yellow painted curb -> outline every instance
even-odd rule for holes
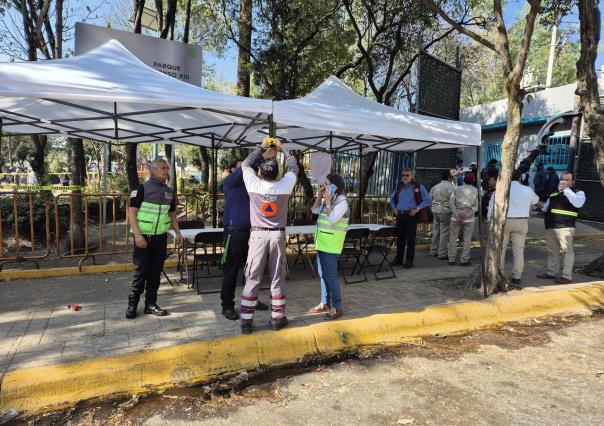
[[[362,318],[322,323],[296,328],[287,328],[278,332],[264,332],[212,341],[197,342],[166,348],[78,362],[12,371],[4,376],[0,389],[0,412],[13,408],[28,415],[45,409],[67,406],[91,398],[104,398],[121,394],[134,394],[147,390],[205,382],[265,366],[274,367],[297,362],[305,358],[330,355],[363,347],[393,345],[430,335],[447,335],[500,326],[505,322],[578,311],[604,306],[604,282],[596,282],[584,286],[567,289],[497,296],[488,300],[431,306],[415,311],[374,315]]]
[[[82,266],[81,270],[77,267],[70,267],[48,268],[28,270],[12,270],[0,272],[0,281],[10,281],[20,279],[26,279],[49,278],[96,274],[101,273],[124,272],[132,271],[133,266],[130,262],[125,264],[118,264],[96,265]],[[173,259],[167,259],[164,265],[165,268],[176,268],[177,264],[177,260]]]

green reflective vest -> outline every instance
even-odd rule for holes
[[[170,217],[168,213],[170,205],[160,204],[156,204],[149,202],[143,201],[137,215],[138,226],[141,234],[150,235],[160,235],[166,233],[170,229],[171,221]]]
[[[325,206],[323,205],[319,214],[315,236],[315,246],[317,251],[335,254],[340,254],[343,248],[349,221],[349,209],[338,222],[331,224],[328,219],[328,215],[325,210]],[[334,207],[343,202],[347,202],[346,196],[338,196],[337,203],[332,206]]]
[[[155,180],[151,178],[141,185],[144,192],[144,197],[137,214],[137,220],[140,233],[146,235],[161,235],[167,233],[171,226],[171,219],[169,215],[169,211],[174,195],[171,189],[163,183]]]
[[[549,195],[549,205],[546,213],[545,214],[545,225],[546,229],[553,228],[562,228],[575,227],[575,222],[579,215],[579,209],[572,205],[563,192],[555,192]]]

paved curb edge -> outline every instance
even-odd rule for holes
[[[81,270],[77,267],[71,267],[49,268],[26,270],[18,270],[0,271],[0,281],[9,281],[21,279],[30,279],[60,277],[96,274],[100,273],[123,272],[131,271],[134,266],[130,263],[124,264],[94,265],[86,266],[82,266]],[[575,235],[574,241],[586,241],[598,239],[604,239],[604,233],[595,233],[591,234]],[[165,263],[165,268],[176,268],[177,264],[177,260],[173,259],[168,259]],[[430,250],[430,245],[417,245],[415,251],[424,252]],[[534,237],[526,239],[527,242],[533,242],[544,241],[545,237]],[[477,240],[472,243],[472,248],[477,248],[481,246]]]
[[[50,366],[17,370],[7,373],[3,378],[0,389],[0,413],[12,408],[29,415],[51,407],[58,408],[91,398],[105,398],[122,394],[134,394],[150,390],[206,382],[262,367],[274,367],[297,362],[305,358],[327,356],[364,347],[395,345],[425,336],[458,334],[473,330],[498,327],[507,322],[536,317],[583,311],[587,309],[604,306],[604,281],[574,288],[494,297],[489,300],[430,306],[420,310],[387,314],[378,314],[362,318],[314,324],[307,326],[284,329],[278,332],[259,332],[246,336],[237,336],[218,340],[197,342],[123,355]]]

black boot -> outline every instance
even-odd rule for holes
[[[158,316],[163,316],[167,315],[168,312],[157,305],[155,304],[146,304],[145,307],[144,313],[147,314],[152,314]]]
[[[139,299],[140,298],[135,295],[131,294],[129,297],[128,306],[126,313],[126,318],[129,319],[133,319],[136,317],[137,313],[137,308]]]

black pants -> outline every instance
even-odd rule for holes
[[[397,250],[396,261],[402,261],[405,254],[405,247],[406,249],[406,261],[413,262],[415,252],[416,234],[418,215],[410,216],[408,211],[406,212],[398,212],[396,224],[398,228],[397,241]]]
[[[142,293],[145,292],[145,305],[154,305],[157,301],[157,294],[160,283],[160,277],[166,256],[167,242],[167,233],[162,235],[144,236],[147,242],[147,248],[138,248],[135,243],[133,254],[134,274],[132,285],[132,289],[129,298],[129,303],[133,304],[137,304]]]
[[[248,252],[248,246],[250,235],[250,230],[225,230],[225,248],[228,240],[228,245],[227,254],[224,266],[221,294],[222,307],[225,309],[234,308],[235,290],[239,271],[246,263]]]

